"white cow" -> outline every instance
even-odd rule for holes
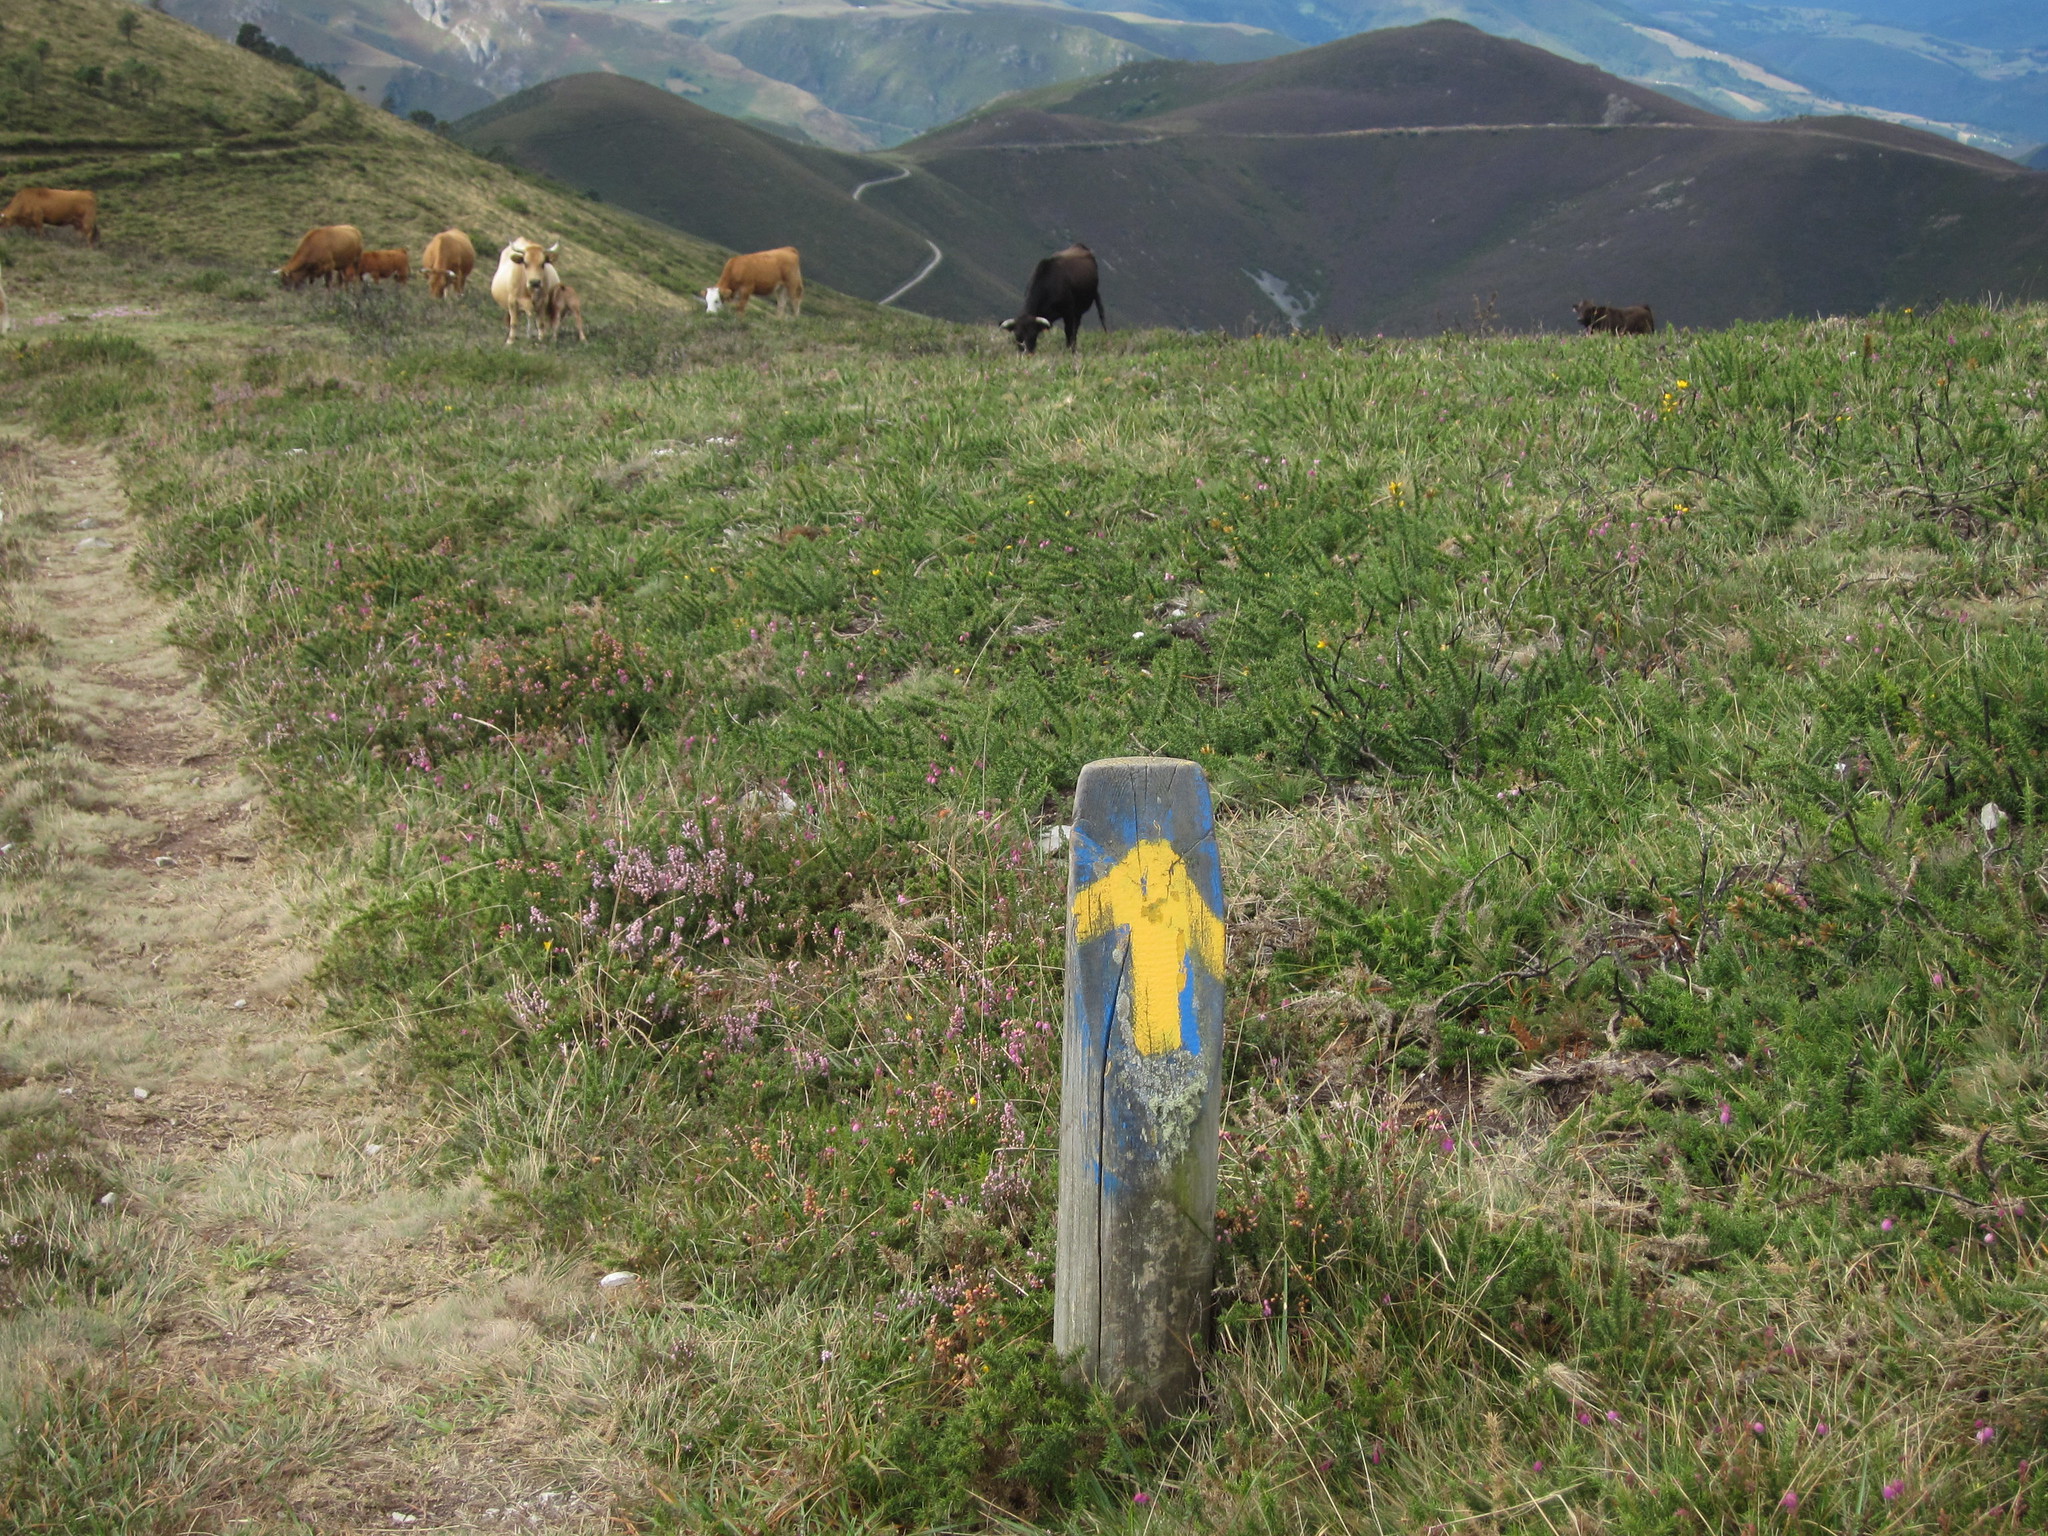
[[[559,244],[543,247],[539,242],[517,237],[503,248],[491,285],[492,297],[508,315],[507,345],[514,343],[519,315],[527,316],[529,337],[538,340],[541,333],[541,319],[547,312],[549,295],[561,284],[559,273],[548,258],[559,248]]]

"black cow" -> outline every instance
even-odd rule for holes
[[[1076,244],[1042,260],[1035,266],[1020,315],[1001,323],[1022,350],[1035,353],[1040,335],[1063,323],[1069,350],[1076,350],[1079,330],[1088,310],[1093,306],[1106,334],[1108,328],[1099,293],[1097,259],[1087,247]]]
[[[1580,324],[1590,332],[1649,335],[1655,333],[1654,313],[1648,305],[1622,306],[1601,305],[1582,300],[1574,306],[1574,312]]]

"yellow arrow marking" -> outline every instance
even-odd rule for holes
[[[1078,942],[1087,942],[1121,926],[1130,932],[1132,1013],[1136,1047],[1144,1056],[1162,1054],[1182,1045],[1179,999],[1191,955],[1218,979],[1224,974],[1225,926],[1204,898],[1181,855],[1164,839],[1139,841],[1106,873],[1076,894],[1073,912]]]

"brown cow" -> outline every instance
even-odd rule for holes
[[[304,234],[288,264],[276,270],[284,287],[297,288],[318,277],[329,287],[338,281],[346,283],[356,280],[363,249],[361,233],[355,226],[343,225],[317,227]]]
[[[410,274],[409,252],[402,248],[363,251],[358,264],[359,276],[377,281],[388,279],[401,285],[407,282]]]
[[[427,277],[431,297],[440,298],[452,287],[457,298],[462,295],[476,263],[475,247],[469,237],[459,229],[448,229],[429,240],[420,264]]]
[[[565,319],[573,318],[579,341],[587,342],[580,296],[572,285],[562,282],[546,295],[544,319],[550,341],[555,340]]]
[[[1655,332],[1654,314],[1648,305],[1622,306],[1608,306],[1581,300],[1573,308],[1580,325],[1590,332],[1649,335]]]
[[[729,304],[737,313],[744,313],[751,297],[775,295],[778,315],[787,312],[800,317],[803,289],[798,251],[791,246],[731,257],[724,265],[716,287],[705,290],[706,311],[713,314]]]
[[[0,227],[21,226],[39,234],[46,225],[75,225],[86,244],[95,245],[99,242],[96,195],[90,191],[26,187],[17,191],[0,213]]]

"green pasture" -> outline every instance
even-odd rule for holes
[[[2042,1241],[2048,781],[2048,438],[2041,410],[2048,314],[1969,308],[1618,339],[1348,341],[1086,332],[1081,356],[1018,357],[998,335],[893,317],[601,316],[588,347],[504,348],[490,319],[396,298],[278,300],[212,342],[203,321],[260,310],[187,287],[164,326],[17,335],[0,353],[0,402],[60,437],[114,430],[149,535],[141,571],[183,601],[180,636],[244,729],[288,834],[348,866],[348,907],[321,972],[336,1031],[394,1039],[446,1110],[445,1178],[484,1171],[510,1220],[579,1255],[660,1278],[629,1379],[643,1530],[1886,1531],[2023,1529],[2048,1417]],[[1192,1417],[1149,1434],[1064,1380],[1049,1347],[1063,821],[1083,762],[1140,751],[1198,760],[1218,791],[1232,942],[1221,1287],[1210,1395]]]

